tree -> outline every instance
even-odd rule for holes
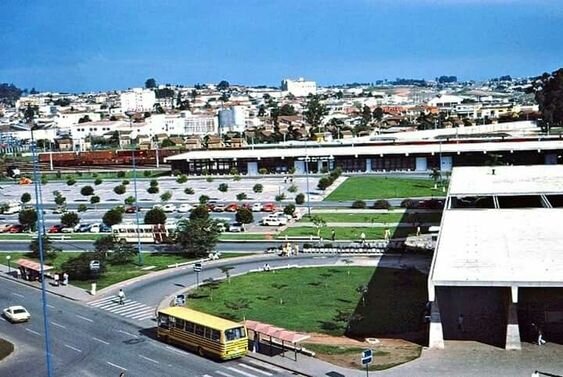
[[[384,113],[383,109],[379,106],[375,108],[373,112],[373,119],[378,120],[376,121],[380,121],[383,119]]]
[[[295,200],[296,204],[301,205],[305,202],[305,195],[302,193],[300,193],[296,195]]]
[[[244,224],[249,224],[253,222],[254,220],[252,211],[247,208],[242,207],[237,210],[235,217],[236,221],[241,223]]]
[[[160,197],[160,198],[162,202],[165,202],[169,201],[172,197],[172,192],[170,191],[165,191]]]
[[[91,196],[90,199],[90,203],[93,205],[97,205],[100,201],[100,197],[98,196]]]
[[[257,193],[261,193],[263,190],[263,185],[261,184],[255,184],[253,187],[253,192]]]
[[[167,217],[165,213],[162,209],[156,208],[154,208],[146,212],[144,219],[144,223],[147,224],[165,224]]]
[[[224,183],[222,183],[218,186],[218,190],[222,192],[227,192],[228,190],[228,184]]]
[[[44,255],[48,257],[53,257],[56,252],[61,250],[54,247],[50,239],[50,238],[45,235],[42,235],[42,247]],[[31,252],[31,257],[36,258],[40,258],[39,238],[34,238],[30,243],[29,248]]]
[[[222,273],[224,273],[229,284],[230,284],[231,280],[230,281],[231,274],[230,276],[230,271],[236,267],[233,266],[222,266],[217,268],[220,269]]]
[[[23,209],[25,210],[20,211],[18,215],[18,220],[20,224],[24,229],[25,230],[35,230],[37,219],[37,212],[33,209]]]
[[[362,109],[361,118],[362,116],[362,122],[361,120],[362,125],[366,126],[367,125],[371,122],[372,117],[372,113],[370,108],[366,105],[364,105]]]
[[[176,181],[178,184],[182,184],[188,181],[188,177],[184,174],[180,175],[176,180]]]
[[[319,127],[321,123],[324,116],[328,114],[328,111],[325,106],[320,101],[320,97],[317,95],[312,95],[307,103],[305,112],[304,113],[306,122],[314,129]]]
[[[188,187],[184,189],[184,193],[187,195],[192,195],[196,192],[195,191],[193,188],[189,187]]]
[[[549,131],[550,128],[554,126],[560,126],[563,122],[563,67],[558,70],[550,74],[546,73],[536,79],[533,85],[532,89],[535,93],[535,99],[539,106],[540,111],[542,114],[542,121],[540,125],[543,131]]]
[[[194,257],[201,257],[206,256],[215,249],[219,234],[219,229],[216,222],[208,218],[207,219],[198,218],[188,221],[180,221],[177,226],[176,233],[176,242],[183,252],[189,256]]]
[[[67,227],[71,228],[75,226],[79,223],[80,220],[78,214],[74,212],[67,212],[63,214],[62,215],[60,219],[61,224]]]
[[[31,195],[28,193],[23,193],[21,196],[20,200],[24,205],[31,201]]]
[[[161,143],[161,147],[164,148],[173,147],[177,145],[169,138],[165,138],[167,139],[163,139]]]
[[[434,182],[434,189],[437,189],[437,185],[438,183],[441,179],[441,173],[437,168],[433,168],[431,174],[430,172],[430,177]]]
[[[108,252],[109,251],[113,250],[115,243],[115,241],[114,236],[110,235],[105,235],[96,239],[94,243],[94,247],[96,252],[104,253],[104,254]]]
[[[88,208],[87,205],[83,204],[79,204],[78,209],[77,207],[77,212],[86,212]]]
[[[289,204],[285,206],[283,211],[284,213],[284,214],[292,216],[294,213],[296,209],[296,208],[294,204]]]
[[[134,246],[130,244],[124,243],[120,243],[114,247],[113,252],[109,256],[109,260],[111,264],[116,265],[121,265],[126,264],[130,262],[132,258],[136,253]]]
[[[245,193],[238,193],[236,196],[236,197],[238,201],[242,201],[246,199],[247,199],[247,194]]]
[[[81,195],[86,196],[90,196],[94,194],[94,190],[92,186],[85,186],[81,188]]]
[[[60,195],[56,195],[54,199],[56,205],[59,206],[64,206],[66,202],[66,198],[63,196],[59,194]]]
[[[261,104],[259,107],[257,116],[260,117],[264,117],[266,114],[266,108],[264,104]]]
[[[319,237],[320,236],[321,228],[326,226],[326,222],[322,217],[318,216],[315,215],[310,218],[310,221],[314,224],[317,229],[317,237]]]
[[[119,186],[115,186],[113,191],[117,194],[120,195],[124,194],[126,191],[126,186],[122,185],[117,185]]]
[[[66,183],[67,183],[68,186],[73,186],[76,182],[77,181],[73,178],[71,177],[69,178],[68,178]]]
[[[105,225],[110,226],[121,223],[123,218],[123,216],[122,212],[118,209],[114,208],[107,211],[103,216],[102,220]]]
[[[157,186],[150,186],[147,190],[148,193],[151,194],[155,194],[159,192],[159,187]]]
[[[217,90],[219,90],[221,91],[229,89],[230,84],[229,83],[228,81],[224,80],[221,80],[217,86]]]
[[[297,113],[295,109],[292,105],[288,104],[283,104],[279,110],[279,115],[282,116],[292,116],[297,114]]]
[[[129,205],[133,205],[135,202],[136,201],[134,196],[129,196],[125,199],[124,200],[124,204]]]
[[[201,219],[208,219],[209,217],[209,211],[207,206],[205,205],[199,205],[192,210],[190,214],[190,220]]]
[[[157,86],[156,80],[154,78],[150,78],[145,81],[145,88],[149,89],[156,88]]]
[[[205,195],[200,195],[199,199],[198,200],[200,204],[206,204],[209,200],[210,199],[209,196]]]

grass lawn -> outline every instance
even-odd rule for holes
[[[440,223],[442,212],[430,213],[414,213],[412,210],[407,212],[399,213],[320,213],[316,215],[328,223],[344,222],[357,223],[365,223],[369,224],[373,222],[378,223],[391,223],[410,222],[414,223],[418,222],[423,223]],[[310,222],[309,216],[304,216],[300,222]]]
[[[323,227],[321,230],[320,235],[325,241],[330,242],[332,229],[335,229],[335,236],[336,240],[360,240],[362,231],[366,236],[366,240],[377,239],[384,239],[385,227],[336,227],[332,228],[328,227]],[[317,229],[314,227],[289,227],[278,235],[278,239],[285,236],[296,237],[302,237],[317,236]],[[415,227],[404,227],[396,228],[390,227],[391,238],[405,237],[409,235],[413,235],[417,232]],[[421,231],[425,232],[427,228],[425,227],[421,227]]]
[[[4,359],[6,357],[13,352],[14,348],[13,344],[5,340],[0,338],[0,361]]]
[[[417,331],[422,327],[422,315],[426,299],[426,275],[414,270],[397,270],[384,268],[358,267],[320,267],[281,270],[270,273],[260,272],[248,274],[231,279],[231,283],[224,281],[210,285],[205,285],[192,293],[189,301],[190,307],[234,320],[252,319],[292,330],[333,335],[352,335],[360,337],[379,336]],[[366,305],[362,305],[361,298],[357,288],[363,285],[368,285]]]
[[[420,179],[373,177],[374,176],[360,177],[350,177],[327,197],[324,200],[329,201],[360,200],[366,200],[396,198],[410,198],[421,197],[442,196],[446,195],[440,190],[433,190],[434,182],[430,179]]]

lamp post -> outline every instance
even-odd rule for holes
[[[8,264],[8,274],[11,274],[11,262],[10,264],[11,257],[9,254],[7,257],[6,255],[6,259]]]
[[[305,165],[306,181],[307,201],[307,210],[309,218],[310,218],[311,214],[310,197],[309,182],[309,163],[310,159],[308,155],[308,151],[307,144],[306,145],[306,150]]]
[[[126,112],[126,114],[129,118],[130,127],[132,132],[131,131],[130,137],[132,148],[132,158],[133,180],[135,205],[135,209],[137,232],[137,243],[138,259],[138,263],[141,267],[143,264],[143,260],[141,246],[140,232],[139,225],[140,225],[138,200],[137,189],[136,159],[135,154],[136,146],[133,141],[138,135],[132,128],[132,119],[135,114],[134,112]]]

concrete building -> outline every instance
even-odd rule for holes
[[[302,78],[300,78],[297,80],[286,79],[282,81],[281,86],[282,91],[290,93],[296,97],[305,97],[311,94],[315,95],[317,91],[316,82],[312,81],[307,81]]]
[[[559,165],[459,167],[453,169],[436,247],[429,275],[428,286],[429,299],[432,304],[429,345],[433,348],[443,348],[446,340],[472,340],[516,350],[521,349],[521,340],[532,341],[537,340],[537,331],[533,324],[542,329],[547,339],[552,342],[563,342],[563,235],[560,228],[563,218],[563,166]]]
[[[218,121],[216,116],[212,115],[201,114],[195,115],[190,113],[186,111],[187,112],[182,112],[181,118],[183,119],[184,125],[184,135],[199,135],[218,134]]]
[[[219,130],[221,134],[231,131],[232,132],[243,132],[246,127],[246,121],[247,117],[246,112],[246,107],[242,106],[233,106],[227,109],[219,110],[218,116],[219,126]]]
[[[121,93],[120,96],[121,108],[123,112],[131,111],[140,112],[144,112],[151,111],[153,107],[156,102],[156,98],[155,93],[153,90],[138,88],[133,88],[132,90],[125,92]]]

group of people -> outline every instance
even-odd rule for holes
[[[62,285],[64,286],[68,285],[69,275],[65,272],[61,274],[60,274],[56,272],[53,275],[53,280],[54,280],[53,284],[54,286],[58,286]]]

